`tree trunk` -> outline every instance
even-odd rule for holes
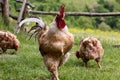
[[[17,26],[16,28],[18,28],[19,21],[20,22],[23,18],[24,20],[27,13],[26,10],[27,4],[26,6],[27,0],[23,0],[23,2],[20,12],[18,19]],[[24,27],[21,27],[21,31],[24,31],[25,30]]]
[[[8,0],[3,0],[2,9],[2,16],[4,20],[5,25],[9,26],[9,5]]]

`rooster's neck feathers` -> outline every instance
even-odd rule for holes
[[[66,24],[65,26],[63,29],[59,29],[57,26],[56,22],[54,21],[50,24],[49,28],[49,32],[52,33],[64,32],[68,32],[68,29]]]

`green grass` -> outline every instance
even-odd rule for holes
[[[59,70],[59,74],[60,80],[100,80],[118,80],[120,75],[120,58],[119,54],[120,52],[119,48],[115,48],[111,46],[114,44],[119,44],[120,40],[120,32],[113,31],[109,32],[108,31],[104,32],[97,30],[86,29],[88,30],[82,30],[78,28],[69,28],[69,31],[74,34],[75,39],[75,43],[73,47],[70,52],[71,54],[70,58],[68,60]],[[33,40],[35,39],[33,38],[30,40],[28,40],[28,36],[26,39],[26,35],[22,34],[17,34],[17,36],[20,41],[20,47],[18,51],[17,51],[15,55],[4,54],[0,55],[0,80],[48,80],[50,76],[50,75],[45,66],[43,62],[42,56],[40,54],[38,49],[38,45],[37,41]],[[98,69],[97,65],[95,61],[90,61],[88,64],[88,68],[84,67],[84,65],[81,59],[79,61],[75,56],[75,51],[78,50],[79,42],[83,37],[87,37],[88,36],[93,36],[98,37],[104,47],[105,53],[103,57],[101,65],[102,65],[102,69]],[[9,50],[8,51],[9,53]]]

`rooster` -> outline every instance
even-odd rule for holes
[[[70,51],[74,43],[74,39],[73,35],[69,32],[65,21],[64,19],[65,13],[65,7],[63,4],[60,8],[60,9],[59,13],[58,13],[53,21],[49,27],[47,27],[45,23],[41,20],[43,19],[33,18],[29,18],[24,20],[19,23],[19,27],[18,31],[20,29],[21,25],[25,23],[25,22],[29,22],[34,21],[36,22],[36,25],[32,27],[29,31],[30,33],[33,29],[34,30],[36,31],[33,33],[37,35],[37,39],[39,44],[39,50],[41,54],[43,57],[44,64],[45,64],[48,70],[51,74],[51,78],[49,79],[54,80],[59,80],[58,74],[58,70],[60,66],[66,62],[69,56],[70,55],[68,51]]]
[[[19,47],[19,41],[16,37],[15,35],[8,31],[0,30],[0,48],[2,49],[2,53],[6,53],[7,49],[15,49],[17,51]]]
[[[81,58],[85,64],[86,68],[87,66],[87,62],[90,60],[94,59],[97,63],[99,68],[101,68],[100,62],[102,58],[102,57],[104,54],[104,50],[101,43],[100,42],[97,38],[93,37],[88,37],[83,39],[82,39],[80,43],[80,47],[79,51],[76,51],[76,56],[78,59]]]

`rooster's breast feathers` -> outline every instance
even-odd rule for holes
[[[53,25],[51,26],[50,26],[49,30],[39,38],[39,43],[40,41],[39,45],[40,43],[40,51],[46,53],[52,52],[53,53],[60,53],[64,54],[69,51],[72,47],[73,45],[74,39],[72,34],[68,32],[67,25],[66,28],[60,30],[55,26],[53,26],[54,23],[50,25]]]

